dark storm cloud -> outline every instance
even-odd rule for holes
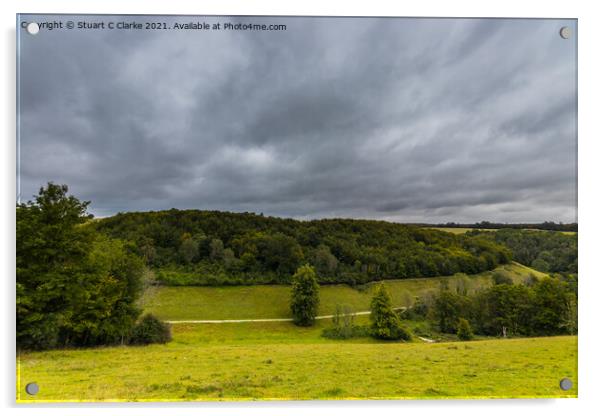
[[[287,24],[284,32],[188,31],[44,31],[34,37],[22,33],[20,56],[21,74],[21,194],[25,200],[47,181],[67,183],[76,195],[93,201],[92,211],[102,216],[120,211],[189,208],[263,212],[267,214],[305,218],[332,216],[375,218],[399,221],[576,221],[576,140],[575,39],[563,40],[557,33],[561,26],[574,26],[574,21],[540,20],[255,18],[200,18],[209,22],[235,21]],[[185,22],[198,19],[171,17],[157,20]]]

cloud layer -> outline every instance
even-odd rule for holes
[[[574,21],[549,20],[318,18],[135,17],[139,21],[257,22],[287,24],[286,32],[201,31],[43,31],[34,37],[21,32],[20,65],[21,154],[20,159],[21,196],[26,201],[47,181],[68,184],[75,195],[92,201],[92,213],[106,216],[120,211],[189,208],[262,212],[266,214],[304,218],[340,216],[383,219],[406,222],[476,221],[487,220],[507,222],[576,221],[576,39],[563,40],[558,33],[561,26],[575,27]],[[116,20],[115,16],[85,18],[89,21]],[[56,18],[35,16],[38,22]]]

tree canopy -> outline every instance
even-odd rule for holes
[[[295,270],[306,262],[315,268],[319,283],[346,283],[354,285],[378,280],[452,275],[459,272],[472,274],[490,270],[511,260],[510,250],[486,236],[455,235],[441,231],[382,221],[346,219],[330,219],[302,221],[245,213],[172,209],[167,211],[123,213],[96,221],[94,227],[111,237],[133,242],[141,256],[157,271],[158,279],[165,284],[180,285],[207,285],[289,283]]]

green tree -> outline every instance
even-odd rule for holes
[[[534,297],[533,308],[532,323],[535,334],[545,335],[558,333],[561,328],[566,328],[566,318],[570,313],[569,309],[574,299],[567,284],[554,278],[545,277],[533,286]]]
[[[393,309],[390,295],[384,284],[381,283],[371,301],[371,316],[370,314],[372,336],[379,339],[392,340],[397,340],[402,339],[407,340],[411,340],[411,334],[406,330],[402,326],[399,318]]]
[[[180,255],[183,260],[186,264],[191,263],[197,256],[199,252],[199,245],[189,234],[185,234],[182,239],[179,250]]]
[[[298,268],[292,279],[291,311],[293,316],[294,323],[299,326],[310,326],[314,323],[319,301],[319,286],[316,277],[315,270],[310,265],[305,265]]]
[[[87,279],[86,259],[94,241],[94,233],[81,225],[92,217],[87,212],[88,202],[82,202],[72,196],[67,196],[68,186],[49,183],[46,188],[41,188],[34,201],[18,204],[16,210],[17,343],[19,347],[32,348],[53,348],[59,343],[59,334],[62,323],[71,319],[73,312],[72,303],[74,299],[86,296],[84,284]]]
[[[334,273],[338,265],[338,261],[336,257],[332,254],[329,247],[325,245],[319,245],[314,254],[314,262],[317,273],[321,276],[331,277]]]
[[[458,328],[457,335],[459,339],[465,341],[474,339],[474,335],[470,324],[467,320],[463,318],[459,318],[457,326],[458,326]]]
[[[223,243],[221,239],[212,239],[210,245],[210,255],[211,259],[215,260],[219,260],[223,259],[224,251],[224,247]]]
[[[41,188],[36,200],[17,205],[17,345],[22,348],[43,349],[66,345],[94,345],[124,341],[140,312],[134,305],[140,293],[143,261],[133,253],[134,247],[98,234],[87,222],[92,217],[86,213],[89,202],[81,202],[74,197],[67,195],[68,186],[49,183],[46,188]]]
[[[434,317],[438,324],[440,331],[447,333],[455,333],[457,330],[457,324],[460,317],[470,315],[470,299],[466,296],[455,293],[443,288],[434,301],[433,310]]]

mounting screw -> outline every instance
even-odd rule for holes
[[[39,25],[35,22],[31,22],[27,24],[26,29],[28,33],[32,35],[36,35],[39,31],[40,29]]]
[[[571,34],[571,30],[569,27],[565,26],[561,28],[559,32],[560,36],[564,39],[566,39],[570,38]]]
[[[39,387],[37,383],[35,382],[31,382],[33,383],[28,383],[25,388],[27,394],[32,395],[36,395],[39,391]]]
[[[565,391],[566,391],[571,389],[573,385],[572,381],[568,378],[564,378],[560,380],[560,388]]]

